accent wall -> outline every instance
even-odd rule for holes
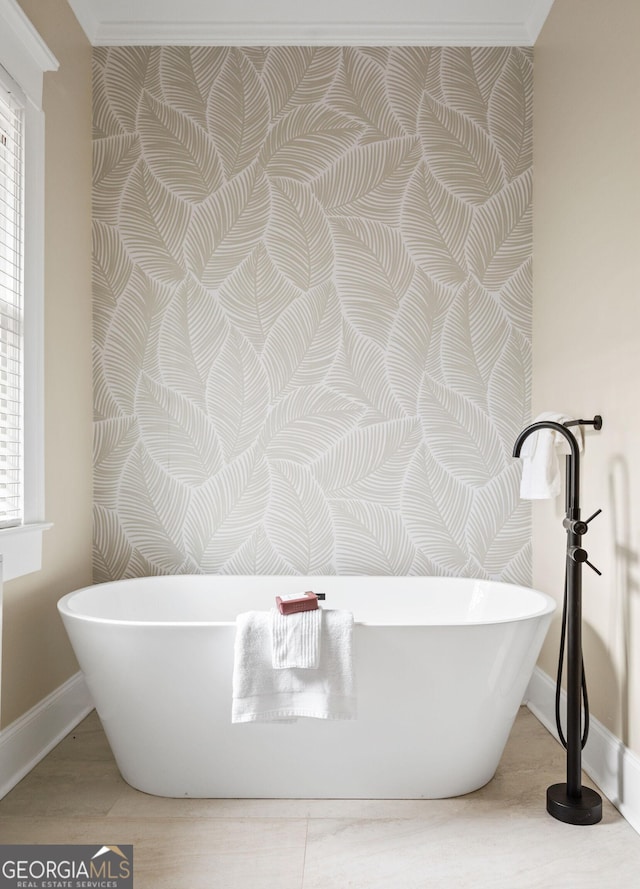
[[[531,323],[532,51],[518,48],[115,47],[94,49],[94,576],[97,581],[153,573],[425,574],[474,576],[526,582],[530,580],[530,509],[519,498],[520,466],[511,457],[514,438],[530,418]]]

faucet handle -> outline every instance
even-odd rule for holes
[[[573,546],[568,548],[568,556],[575,562],[582,563],[586,563],[594,572],[600,576],[602,576],[602,572],[593,565],[588,559],[588,553],[584,548],[577,546]]]
[[[589,523],[603,511],[599,509],[586,520],[576,519],[571,519],[567,517],[563,520],[563,525],[565,529],[577,535],[581,536],[587,533]]]
[[[598,569],[587,559],[588,560],[585,560],[586,564],[599,576],[602,576],[602,572]]]

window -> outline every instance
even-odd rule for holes
[[[0,528],[22,525],[23,520],[23,253],[23,98],[16,88],[3,77],[0,81]]]
[[[42,532],[51,526],[44,521],[43,333],[44,233],[44,116],[42,110],[43,72],[58,68],[57,62],[15,0],[0,0],[0,554],[3,560],[2,572],[5,580],[38,570],[41,566]]]

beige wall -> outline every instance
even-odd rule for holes
[[[5,727],[70,677],[77,668],[54,604],[63,593],[91,581],[91,399],[90,198],[91,171],[90,46],[65,0],[21,0],[20,4],[60,63],[59,72],[45,74],[44,105],[46,115],[45,302],[45,354],[46,518],[55,524],[44,536],[43,571],[5,584],[2,679],[2,723]]]
[[[583,516],[603,507],[584,542],[592,560],[603,572],[602,579],[584,569],[584,652],[592,713],[636,752],[640,752],[640,415],[638,397],[640,378],[640,153],[640,4],[635,0],[556,0],[534,52],[534,341],[533,414],[549,408],[587,417],[603,414],[603,431],[589,434],[583,464]],[[565,538],[559,503],[534,505],[534,584],[561,596]],[[559,627],[558,620],[542,653],[541,667],[555,677]]]

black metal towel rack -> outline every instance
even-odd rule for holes
[[[581,702],[583,685],[582,638],[582,567],[584,562],[600,575],[600,571],[588,561],[588,554],[582,546],[582,536],[587,532],[589,522],[599,514],[600,509],[585,521],[580,518],[580,454],[577,440],[568,427],[592,425],[596,430],[602,429],[602,417],[598,414],[591,420],[578,419],[560,423],[544,420],[533,423],[521,432],[515,442],[513,456],[520,457],[522,445],[529,435],[542,430],[553,430],[564,436],[570,446],[570,452],[566,457],[566,514],[562,524],[567,532],[567,546],[565,584],[565,609],[567,644],[567,684],[566,747],[567,755],[566,782],[551,785],[547,790],[547,811],[558,820],[575,825],[595,824],[602,819],[602,799],[595,790],[581,785],[581,753],[586,734],[582,738],[581,723]],[[563,637],[558,678],[560,683],[564,645],[564,623],[563,619]]]

